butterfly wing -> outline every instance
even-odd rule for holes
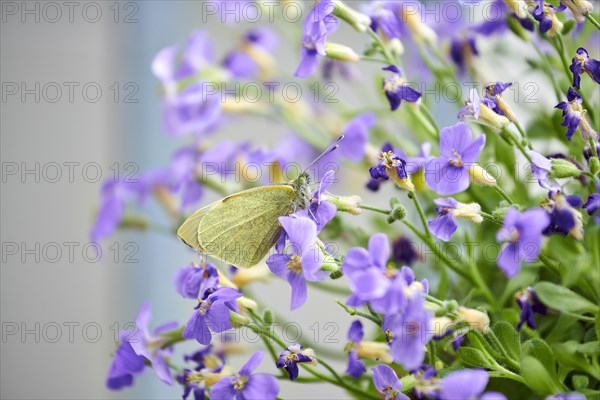
[[[239,267],[246,268],[253,266],[262,260],[269,250],[276,242],[282,229],[277,218],[290,214],[292,203],[296,196],[294,189],[288,185],[275,185],[251,189],[229,196],[216,203],[200,217],[197,235],[199,246],[204,252],[221,260]]]
[[[200,245],[198,241],[198,228],[201,220],[204,216],[211,208],[215,206],[216,202],[208,205],[198,210],[185,220],[179,228],[177,232],[177,235],[181,241],[182,241],[191,248],[204,252]]]

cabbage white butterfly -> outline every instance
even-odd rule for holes
[[[178,238],[191,248],[237,267],[248,268],[260,262],[279,238],[282,228],[278,220],[279,216],[286,216],[308,206],[312,196],[309,186],[309,176],[306,171],[323,157],[339,147],[338,143],[344,138],[342,136],[318,157],[296,178],[286,184],[257,187],[231,195],[199,209],[184,221],[177,231]]]

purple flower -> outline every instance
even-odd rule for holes
[[[220,400],[234,400],[255,399],[268,400],[275,399],[279,392],[279,384],[276,378],[269,374],[263,373],[251,374],[258,366],[262,360],[264,355],[263,351],[257,351],[252,355],[248,361],[238,372],[235,376],[226,377],[221,379],[211,387],[209,394],[211,399]]]
[[[533,150],[525,150],[531,159],[531,163],[532,173],[537,179],[539,184],[542,188],[550,190],[554,190],[560,188],[557,184],[549,181],[549,174],[552,168],[552,164],[550,160],[539,153]]]
[[[322,178],[318,189],[314,194],[309,207],[303,210],[298,211],[295,215],[309,218],[315,222],[317,226],[317,234],[321,232],[325,225],[334,218],[337,212],[337,209],[335,205],[329,201],[322,198],[324,193],[331,184],[335,182],[335,170],[328,170]]]
[[[468,219],[476,223],[480,223],[484,220],[480,214],[481,208],[477,203],[464,204],[459,202],[452,198],[440,198],[434,199],[434,203],[439,207],[435,208],[439,216],[432,220],[428,221],[428,226],[434,236],[444,241],[449,241],[457,228],[457,223],[453,220],[458,217]]]
[[[134,376],[142,373],[145,367],[145,359],[141,356],[135,353],[131,345],[127,339],[131,334],[131,332],[124,331],[119,334],[120,339],[120,343],[116,351],[107,377],[106,384],[107,388],[111,390],[119,390],[132,385]]]
[[[375,114],[369,112],[360,114],[352,119],[343,129],[344,140],[339,143],[339,151],[350,160],[357,163],[363,159],[365,154],[368,141],[369,131],[376,123],[376,118]]]
[[[368,15],[371,20],[371,29],[379,34],[384,40],[388,41],[395,38],[400,38],[407,34],[406,25],[401,22],[399,17],[399,13],[395,6],[394,2],[385,1],[385,2],[378,1],[367,4],[363,7],[363,11]]]
[[[590,58],[586,49],[580,47],[577,50],[577,55],[572,59],[572,63],[569,68],[573,74],[573,86],[580,90],[580,75],[583,73],[587,73],[596,83],[600,84],[600,61]]]
[[[369,182],[368,187],[372,190],[379,187],[377,185],[372,183],[377,181],[377,183],[390,178],[400,187],[404,188],[410,191],[414,191],[414,186],[410,178],[406,167],[407,163],[405,159],[396,153],[390,144],[385,144],[383,147],[378,165],[370,168],[371,182]]]
[[[546,33],[552,29],[553,32],[558,31],[562,28],[562,24],[557,18],[555,14],[557,12],[561,12],[567,8],[561,3],[559,7],[555,7],[551,4],[548,3],[543,0],[539,0],[539,3],[535,7],[533,14],[534,19],[540,23],[540,33]]]
[[[576,195],[567,196],[558,191],[550,191],[548,194],[548,199],[542,206],[550,215],[550,223],[544,231],[544,235],[549,235],[552,233],[559,233],[565,235],[570,235],[580,241],[583,237],[583,225],[581,212],[576,210],[582,206],[582,201],[580,197]]]
[[[350,281],[350,287],[352,294],[347,301],[348,305],[356,307],[369,302],[374,310],[381,313],[393,313],[398,312],[404,307],[405,301],[404,291],[406,284],[404,276],[397,269],[387,268],[386,264],[389,257],[389,243],[386,234],[379,233],[372,236],[369,241],[368,250],[358,247],[350,249],[343,261],[342,270]]]
[[[278,360],[276,363],[277,368],[285,368],[289,376],[291,381],[295,380],[298,376],[299,372],[298,363],[305,363],[313,365],[316,363],[314,352],[310,349],[304,349],[302,345],[296,343],[288,346],[286,350],[280,353]]]
[[[301,56],[301,60],[294,75],[299,78],[305,78],[315,73],[318,63],[318,55],[325,56],[325,45],[327,36],[335,31],[339,24],[339,20],[335,17],[331,15],[335,7],[332,0],[320,0],[307,17],[304,23],[304,33],[302,41]]]
[[[520,270],[522,261],[531,262],[538,258],[541,248],[542,231],[550,224],[550,219],[546,211],[540,208],[531,209],[521,213],[514,208],[510,208],[505,215],[503,227],[498,231],[496,236],[498,241],[505,243],[497,260],[497,264],[504,272],[507,277],[511,278],[518,274]]]
[[[515,298],[518,304],[521,309],[520,320],[518,324],[519,331],[525,323],[532,329],[536,329],[536,325],[534,317],[534,313],[545,315],[547,311],[547,307],[540,302],[533,288],[529,287],[515,294]]]
[[[414,157],[406,157],[406,170],[408,174],[415,174],[421,170],[425,169],[426,164],[432,157],[430,156],[431,148],[431,143],[427,142],[423,142],[420,146],[418,155]]]
[[[461,120],[475,120],[482,124],[498,129],[500,129],[508,125],[510,122],[507,118],[493,110],[498,109],[495,101],[487,97],[480,97],[476,89],[472,88],[470,91],[469,98],[459,112],[457,117]]]
[[[506,400],[505,396],[496,392],[492,392],[484,393],[486,387],[489,379],[488,373],[484,370],[474,369],[466,369],[457,371],[450,373],[443,378],[440,383],[439,398],[442,400],[469,399],[492,400]]]
[[[225,58],[223,64],[236,79],[250,79],[256,77],[265,78],[270,75],[273,61],[270,52],[276,49],[278,42],[278,37],[272,30],[266,27],[251,29],[243,38],[241,44],[238,49],[231,51]]]
[[[478,49],[476,45],[475,37],[472,35],[468,35],[466,38],[453,37],[451,41],[450,54],[452,61],[457,65],[460,72],[463,73],[466,71],[468,65],[473,57],[479,55]]]
[[[475,164],[486,142],[486,137],[483,135],[474,140],[472,138],[472,132],[469,126],[465,123],[460,122],[450,127],[443,128],[440,133],[440,156],[432,159],[427,163],[425,177],[428,186],[437,192],[446,195],[459,193],[467,189],[470,185],[469,172],[469,168]]]
[[[107,385],[110,389],[115,390],[120,389],[133,383],[133,376],[141,372],[146,364],[146,359],[150,362],[155,374],[164,382],[170,385],[173,384],[173,378],[171,377],[170,370],[165,360],[172,352],[172,348],[164,349],[161,348],[161,343],[164,343],[165,338],[160,336],[161,334],[177,328],[178,323],[174,321],[162,325],[155,329],[153,333],[157,337],[151,337],[148,328],[151,316],[151,307],[149,302],[145,302],[139,312],[136,318],[136,330],[133,332],[121,332],[120,336],[121,342],[115,356],[107,381]]]
[[[569,140],[571,140],[573,135],[579,126],[582,118],[582,114],[583,110],[582,105],[582,99],[578,92],[569,87],[567,95],[568,102],[562,101],[554,107],[562,110],[563,119],[562,126],[566,126],[568,129],[566,135]]]
[[[176,272],[174,279],[175,290],[183,297],[192,299],[206,298],[208,294],[216,289],[218,285],[218,274],[216,269],[211,263],[205,263],[199,266],[192,265],[185,266]]]
[[[391,111],[397,110],[403,100],[409,102],[417,102],[421,96],[421,93],[409,86],[404,79],[401,78],[401,72],[399,68],[393,64],[382,69],[393,73],[392,76],[383,79],[383,88],[390,105]]]
[[[409,397],[402,393],[402,385],[395,371],[390,367],[383,364],[379,364],[372,368],[373,374],[373,383],[379,393],[385,396],[384,400],[409,400]]]
[[[600,209],[600,184],[596,185],[597,190],[596,193],[590,194],[586,203],[582,207],[587,211],[588,215],[592,216],[592,215],[596,214],[595,219],[596,224],[600,224],[600,212],[597,211]]]
[[[349,341],[345,349],[348,354],[348,362],[346,370],[346,373],[356,379],[358,379],[366,370],[363,362],[359,360],[356,348],[362,340],[364,336],[363,325],[358,319],[352,322],[347,335]]]
[[[237,299],[243,295],[236,290],[228,287],[222,287],[217,289],[209,295],[205,299],[201,299],[195,308],[195,311],[186,324],[182,336],[187,339],[195,339],[201,344],[206,345],[210,343],[211,339],[211,332],[219,333],[232,328],[230,321],[230,311],[238,312]]]
[[[326,271],[320,271],[324,256],[316,244],[317,240],[317,226],[313,220],[303,217],[280,217],[279,220],[284,230],[291,245],[292,254],[275,254],[269,257],[267,264],[272,272],[276,275],[287,280],[292,288],[291,309],[295,309],[301,306],[306,301],[307,295],[307,289],[306,280],[313,281],[318,281],[326,278],[328,274]]]
[[[390,341],[390,354],[394,360],[408,370],[415,370],[422,364],[425,356],[425,346],[433,338],[432,322],[433,314],[425,308],[424,292],[417,288],[412,288],[406,297],[404,310],[393,314],[385,314],[382,326]]]
[[[404,236],[399,236],[392,244],[392,257],[395,262],[400,265],[404,265],[411,266],[421,257],[414,243],[410,241],[410,239]]]
[[[577,392],[573,392],[569,393],[563,393],[550,396],[546,397],[545,400],[586,400],[586,396]]]
[[[186,368],[182,374],[176,376],[177,381],[183,386],[183,390],[182,399],[186,400],[192,392],[195,400],[205,400],[205,389],[204,384],[199,382],[195,382],[190,378],[194,376],[192,371]]]
[[[509,28],[507,18],[513,18],[519,21],[522,27],[527,30],[533,32],[535,27],[532,21],[528,18],[521,19],[513,12],[510,9],[504,0],[496,0],[492,3],[496,13],[485,18],[484,22],[477,25],[473,28],[474,31],[485,36],[490,36],[494,34],[504,34]]]
[[[162,124],[166,132],[173,136],[177,137],[193,133],[198,136],[202,136],[214,130],[220,122],[221,112],[221,95],[208,92],[208,84],[204,81],[187,87],[170,99],[168,98],[163,101],[163,113]]]

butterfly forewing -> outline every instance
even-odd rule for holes
[[[225,198],[217,202],[200,217],[197,232],[197,239],[200,250],[221,260],[239,267],[247,268],[260,262],[278,239],[281,229],[278,218],[289,214],[292,203],[296,196],[294,189],[288,185],[277,185],[257,188],[244,191]]]
[[[217,203],[212,203],[198,210],[185,220],[178,230],[177,235],[184,243],[190,247],[200,251],[203,251],[198,241],[198,229],[200,221],[204,215]]]

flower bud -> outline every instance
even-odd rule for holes
[[[434,318],[432,322],[433,324],[433,328],[434,336],[438,337],[442,337],[446,335],[452,325],[452,321],[450,318],[443,316],[445,317],[438,317]]]
[[[327,42],[325,45],[325,53],[328,58],[343,61],[351,62],[355,62],[360,60],[360,56],[354,52],[354,50],[350,47],[335,43]]]
[[[238,328],[249,325],[250,322],[248,318],[240,314],[230,311],[230,320],[231,324],[234,328]]]
[[[590,171],[593,175],[597,175],[600,170],[600,160],[597,158],[599,157],[591,157],[588,162]]]
[[[477,164],[473,164],[469,169],[469,176],[471,181],[480,185],[485,186],[496,187],[497,183],[494,177],[486,170],[481,167]]]
[[[265,324],[270,325],[272,324],[274,320],[274,316],[272,311],[268,309],[264,311],[263,318],[263,322],[264,320]]]
[[[393,361],[389,353],[389,344],[381,342],[377,342],[361,341],[358,345],[356,349],[358,356],[362,358],[370,358],[378,360],[385,363],[390,363]]]
[[[498,96],[497,95],[495,99],[498,107],[503,113],[507,118],[509,121],[513,122],[517,122],[518,120],[517,116],[509,105],[502,97]]]
[[[359,32],[365,32],[370,25],[371,25],[371,21],[370,17],[351,8],[341,1],[339,0],[333,0],[334,9],[332,14],[343,20],[351,25],[355,29]]]
[[[328,201],[332,203],[336,206],[337,210],[343,212],[347,212],[353,215],[358,215],[362,213],[362,209],[358,207],[362,200],[359,196],[355,195],[351,196],[331,196],[326,194],[322,194],[322,199]]]
[[[569,161],[564,159],[551,158],[552,168],[549,175],[554,178],[564,178],[577,177],[581,175],[582,171]]]
[[[454,217],[463,218],[479,224],[484,220],[480,213],[481,211],[481,206],[477,203],[469,203],[467,204],[458,202],[456,209],[453,212]]]
[[[407,212],[405,208],[401,205],[400,205],[393,207],[388,217],[387,222],[391,224],[392,223],[396,221],[400,221],[406,218]]]
[[[488,315],[480,311],[463,307],[459,307],[459,312],[462,316],[463,320],[469,324],[471,330],[478,330],[484,334],[489,332],[490,319],[489,319]]]
[[[237,290],[238,289],[237,285],[232,282],[229,278],[220,271],[217,271],[219,280],[219,284],[223,286],[233,288]]]
[[[243,296],[236,299],[237,303],[241,310],[256,310],[258,306],[256,302],[246,297]]]
[[[505,0],[505,2],[512,11],[521,19],[523,19],[528,18],[529,14],[528,11],[528,7],[524,0]]]
[[[510,123],[509,119],[506,117],[498,114],[484,104],[480,104],[480,108],[479,121],[485,124],[497,129],[501,129],[508,126]]]
[[[575,19],[580,23],[585,21],[586,18],[585,15],[593,11],[593,5],[590,1],[584,0],[560,0],[566,7],[568,7],[573,14]]]
[[[598,134],[597,133],[590,124],[586,116],[587,110],[585,110],[581,115],[581,119],[579,125],[580,132],[583,140],[587,141],[591,138],[596,138]]]
[[[251,268],[244,269],[240,268],[236,270],[235,274],[232,275],[231,280],[238,288],[244,287],[250,283],[258,281],[264,282],[268,282],[270,275],[271,277],[270,271],[266,265],[262,264]]]
[[[405,49],[401,41],[397,38],[393,38],[393,39],[389,41],[388,46],[389,49],[392,54],[393,55],[397,57],[401,56],[405,53]]]
[[[430,45],[435,46],[438,38],[434,30],[424,23],[420,14],[413,5],[408,6],[408,5],[400,7],[400,20],[407,25],[416,40]]]

